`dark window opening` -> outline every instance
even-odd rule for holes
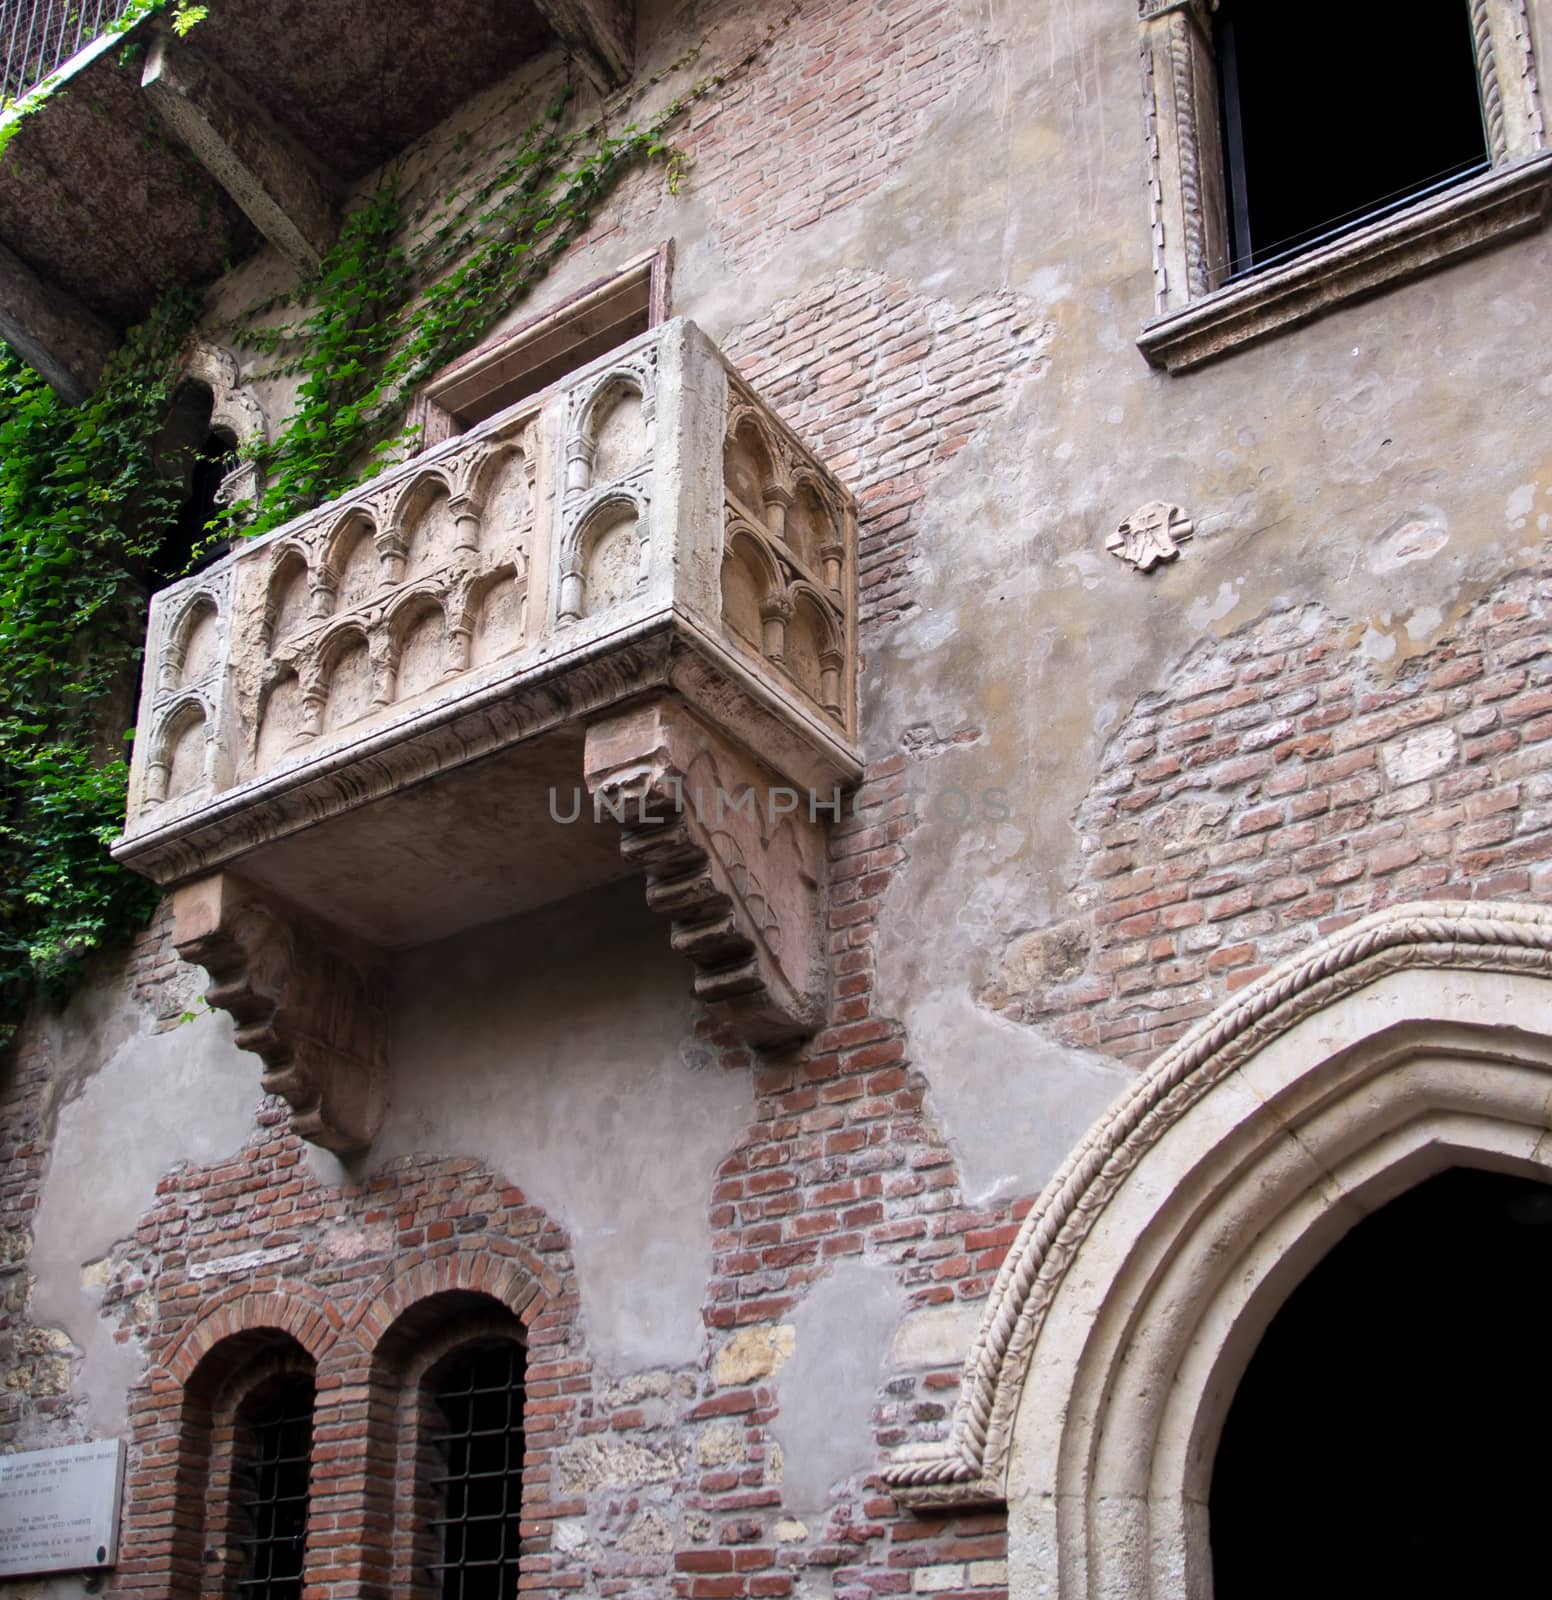
[[[1467,0],[1348,0],[1328,31],[1295,24],[1286,8],[1257,0],[1223,0],[1215,25],[1222,109],[1231,247],[1230,276],[1272,266],[1484,170],[1490,163]]]
[[[452,364],[424,387],[410,418],[421,431],[418,447],[425,448],[468,429],[548,387],[662,322],[668,316],[672,252],[668,245],[626,264],[617,273],[588,285],[563,304],[509,330]]]
[[[517,1594],[523,1456],[524,1350],[514,1339],[493,1339],[462,1347],[441,1365],[430,1382],[441,1430],[433,1437],[442,1459],[442,1471],[432,1480],[442,1509],[434,1524],[440,1535],[441,1559],[431,1565],[444,1600],[510,1600]]]
[[[188,571],[197,570],[226,552],[228,541],[212,544],[210,524],[221,508],[219,492],[225,479],[238,467],[239,459],[235,440],[218,430],[209,434],[192,456],[188,472],[188,490],[179,512],[176,527],[159,552],[159,564],[164,570],[160,575],[170,580]]]
[[[1517,1177],[1456,1168],[1429,1180],[1360,1223],[1318,1264],[1274,1318],[1235,1395],[1215,1460],[1209,1512],[1216,1600],[1368,1600],[1392,1595],[1414,1600],[1544,1594],[1548,1588],[1542,1530],[1552,1489],[1552,1457],[1532,1444],[1552,1431],[1552,1394],[1544,1380],[1548,1330],[1552,1323],[1552,1187]]]
[[[315,1385],[311,1375],[288,1373],[266,1380],[245,1398],[238,1412],[239,1436],[234,1475],[242,1565],[236,1592],[250,1600],[300,1600],[307,1524]]]
[[[210,563],[226,552],[228,541],[212,542],[209,525],[218,512],[220,485],[239,463],[237,441],[227,429],[210,427],[213,398],[206,384],[191,380],[179,386],[155,447],[156,460],[168,488],[158,508],[165,529],[148,561],[144,578],[153,591]]]

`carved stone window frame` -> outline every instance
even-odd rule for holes
[[[629,259],[616,270],[588,284],[560,303],[494,336],[432,377],[412,403],[408,423],[419,430],[415,449],[422,450],[456,436],[518,398],[539,392],[558,378],[532,382],[530,375],[545,370],[572,370],[600,356],[598,349],[587,354],[599,331],[627,316],[644,316],[645,331],[669,319],[674,245],[671,240]],[[616,342],[623,343],[636,334],[622,333]],[[504,394],[499,406],[490,396]]]
[[[1527,0],[1469,0],[1491,170],[1261,273],[1224,284],[1230,254],[1217,74],[1210,22],[1218,0],[1139,0],[1157,312],[1137,341],[1149,362],[1172,373],[1182,372],[1368,293],[1542,225],[1552,190],[1552,151],[1547,148]]]

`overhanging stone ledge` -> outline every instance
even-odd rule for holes
[[[213,973],[212,1003],[230,1010],[304,1137],[343,1151],[371,1139],[377,1002],[394,955],[642,873],[710,1013],[755,1046],[784,1046],[823,1025],[828,995],[823,920],[827,828],[863,771],[856,748],[856,513],[853,499],[690,322],[667,322],[503,412],[159,593],[153,601],[126,830],[116,856],[175,892],[181,951]],[[705,810],[661,805],[681,793],[705,795]],[[330,986],[356,997],[343,1012],[329,1009]]]

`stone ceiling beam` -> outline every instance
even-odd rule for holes
[[[141,84],[166,123],[269,241],[306,273],[315,269],[335,238],[338,222],[336,206],[305,152],[231,76],[179,40],[161,34],[152,45]]]
[[[0,337],[69,404],[80,404],[95,388],[105,362],[119,342],[119,334],[61,287],[45,280],[12,251],[0,243]]]
[[[607,93],[624,85],[630,79],[634,62],[635,8],[632,0],[535,0],[535,7],[600,91]]]

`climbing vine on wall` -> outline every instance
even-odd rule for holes
[[[127,775],[116,712],[127,713],[144,627],[145,583],[155,553],[178,515],[182,477],[157,458],[156,442],[177,386],[179,348],[199,314],[197,296],[178,292],[131,336],[87,405],[72,410],[0,345],[0,839],[0,1046],[37,988],[65,993],[92,951],[131,932],[155,904],[156,891],[112,863],[107,847],[122,825]],[[222,336],[300,382],[290,418],[277,437],[255,449],[266,487],[259,505],[234,507],[209,528],[210,539],[264,532],[345,492],[392,461],[410,444],[403,420],[420,383],[475,343],[549,272],[628,172],[656,162],[677,193],[685,165],[670,136],[688,110],[749,66],[798,12],[796,5],[736,61],[701,80],[650,118],[614,130],[607,116],[578,121],[569,87],[489,166],[471,160],[428,210],[414,210],[393,174],[347,218],[318,272],[281,297],[250,307]],[[204,9],[177,0],[173,25],[193,25]],[[689,65],[698,49],[666,68],[641,89]],[[168,0],[146,0],[141,15]]]
[[[248,532],[264,532],[349,489],[393,460],[406,443],[403,420],[418,386],[471,346],[532,289],[585,230],[597,207],[631,170],[655,161],[665,168],[670,189],[677,193],[684,161],[667,136],[690,104],[728,77],[725,72],[703,82],[648,121],[611,134],[603,120],[567,127],[572,95],[562,90],[499,163],[470,186],[442,196],[439,212],[428,220],[406,215],[398,181],[392,177],[348,218],[318,275],[282,299],[251,307],[243,323],[225,330],[234,344],[273,357],[275,371],[302,377],[295,410],[281,435],[255,452],[268,486]],[[275,329],[258,325],[262,317],[294,307],[303,314]]]
[[[175,293],[125,342],[92,399],[77,409],[63,404],[37,375],[0,345],[0,832],[0,1043],[4,1042],[36,984],[61,993],[74,981],[88,952],[138,925],[156,900],[153,889],[114,865],[106,848],[122,824],[126,775],[122,752],[127,695],[143,640],[146,582],[161,539],[177,512],[180,486],[157,460],[156,443],[179,377],[179,352],[197,311],[197,296]]]

